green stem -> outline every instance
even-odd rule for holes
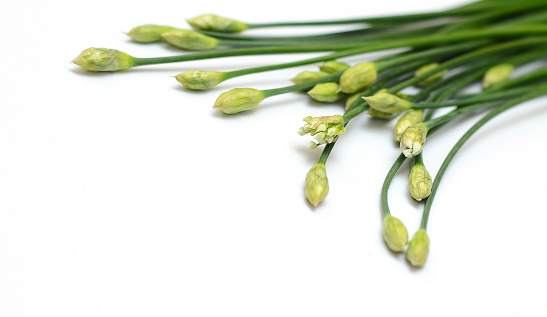
[[[509,109],[529,100],[534,99],[543,95],[547,94],[547,91],[535,91],[518,98],[516,98],[494,109],[476,123],[461,137],[450,151],[440,167],[434,180],[431,193],[425,204],[421,226],[422,229],[426,230],[431,209],[432,204],[441,180],[445,173],[449,165],[454,157],[464,144],[472,135],[489,121],[498,115]]]
[[[269,97],[287,93],[305,90],[313,87],[318,84],[336,81],[339,79],[343,72],[338,72],[304,83],[278,88],[266,90],[262,90],[263,93],[265,93],[266,97]]]

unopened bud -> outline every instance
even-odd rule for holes
[[[415,233],[410,242],[406,253],[406,257],[409,262],[412,266],[419,267],[423,266],[426,263],[429,252],[429,248],[430,240],[425,230],[421,229]]]
[[[403,252],[408,241],[408,234],[406,228],[400,220],[388,214],[384,219],[382,233],[384,240],[389,248],[394,252]]]
[[[386,120],[390,120],[394,118],[399,114],[395,113],[389,113],[378,110],[373,108],[369,108],[368,113],[371,116],[378,119]]]
[[[423,164],[416,163],[412,168],[409,177],[409,181],[408,188],[411,195],[415,200],[420,201],[426,198],[431,194],[432,186],[432,178]]]
[[[410,109],[412,105],[411,102],[405,100],[395,95],[383,92],[381,92],[369,97],[364,97],[364,98],[370,106],[370,107],[383,112],[390,113],[399,113],[406,110]]]
[[[91,71],[117,71],[126,69],[132,67],[134,64],[134,57],[120,51],[114,49],[100,48],[89,48],[84,51],[72,61],[75,64]]]
[[[329,189],[328,181],[326,171],[325,165],[321,163],[316,163],[310,170],[306,175],[305,186],[305,195],[307,199],[313,206],[317,206],[327,196]]]
[[[418,83],[418,86],[425,87],[434,83],[442,79],[447,70],[443,70],[433,75]],[[423,74],[438,67],[440,65],[437,63],[433,63],[431,64],[425,65],[421,67],[415,72],[415,76],[418,76]]]
[[[340,87],[342,92],[347,93],[354,93],[369,87],[377,78],[377,72],[375,63],[367,62],[369,63],[361,63],[351,67],[346,70],[342,75],[340,79]]]
[[[413,125],[406,129],[403,134],[401,138],[400,145],[402,152],[408,159],[417,155],[422,151],[424,143],[425,143],[428,130],[428,127],[422,122]]]
[[[338,83],[323,83],[315,85],[314,88],[308,91],[308,95],[315,100],[320,102],[331,103],[335,102],[343,98],[344,94],[340,92]]]
[[[300,84],[307,83],[316,80],[325,76],[330,75],[327,73],[322,71],[316,72],[307,71],[303,71],[296,76],[291,79],[290,79],[295,85]]]
[[[248,25],[239,21],[231,19],[221,17],[211,14],[206,14],[191,19],[187,19],[187,22],[195,29],[207,31],[223,32],[230,33],[245,31],[248,27]]]
[[[214,87],[223,81],[226,77],[226,73],[214,71],[206,71],[192,70],[176,75],[175,77],[177,81],[187,88],[193,90],[207,90]]]
[[[415,110],[411,110],[405,113],[398,121],[395,126],[395,131],[394,136],[395,134],[395,140],[400,143],[401,137],[402,135],[405,130],[412,125],[423,121],[423,112],[420,108]]]
[[[504,64],[500,64],[489,69],[486,73],[483,79],[483,87],[486,88],[502,82],[507,80],[510,76],[514,69],[514,65],[505,63]]]
[[[338,72],[343,71],[344,71],[350,67],[349,65],[336,61],[328,61],[319,67],[322,72],[330,73],[329,74]]]
[[[162,34],[162,38],[170,44],[176,47],[188,50],[208,50],[216,48],[220,43],[220,41],[212,37],[194,31],[188,30],[176,29]]]
[[[148,43],[160,41],[162,38],[162,34],[170,31],[176,28],[169,26],[164,26],[149,24],[146,25],[138,26],[132,29],[127,35],[131,37],[135,41],[141,43]]]
[[[258,106],[262,100],[266,98],[265,94],[261,91],[256,89],[248,88],[236,88],[221,94],[216,101],[213,108],[218,108],[226,114],[233,114],[245,111],[250,110]]]

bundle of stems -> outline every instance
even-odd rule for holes
[[[350,120],[364,113],[382,120],[396,120],[393,126],[394,137],[401,149],[401,153],[388,172],[381,190],[383,222],[382,233],[387,246],[394,252],[406,252],[407,261],[414,266],[423,266],[428,258],[430,241],[426,230],[435,194],[451,161],[462,146],[475,132],[499,114],[511,108],[547,94],[547,67],[542,63],[547,47],[547,3],[543,0],[482,0],[441,11],[406,15],[356,18],[344,20],[248,23],[208,14],[186,20],[192,29],[148,24],[135,27],[127,34],[137,43],[163,42],[185,50],[199,50],[203,52],[186,52],[179,55],[158,57],[135,57],[115,49],[91,48],[84,51],[72,62],[91,71],[119,71],[134,67],[237,56],[324,52],[322,56],[223,72],[208,70],[193,70],[175,75],[176,80],[190,90],[208,90],[232,78],[276,70],[321,63],[319,69],[301,72],[291,79],[292,85],[263,90],[251,88],[237,88],[220,94],[213,107],[229,115],[252,110],[267,98],[289,93],[305,91],[312,98],[323,103],[340,103],[346,105],[343,113],[327,116],[305,118],[299,134],[313,136],[310,148],[323,147],[321,155],[305,176],[305,194],[310,204],[316,206],[327,197],[329,187],[325,165],[339,137],[346,133]],[[418,201],[425,201],[421,226],[409,241],[407,230],[400,220],[392,215],[388,203],[388,192],[393,179],[406,159],[412,159],[408,188],[411,196]],[[434,179],[425,167],[423,151],[426,139],[443,130],[445,124],[455,119],[468,120],[487,112],[467,131],[448,153]],[[248,29],[326,26],[324,25],[350,25],[354,28],[348,31],[294,36],[252,36],[241,34]],[[383,57],[371,61],[367,53],[386,51],[399,48],[398,53],[388,53]],[[350,56],[364,60],[350,65],[340,60]],[[450,108],[441,115],[436,115],[438,108]],[[522,69],[519,76],[512,75],[516,68]],[[472,93],[464,93],[470,88],[481,88]],[[415,94],[406,93],[411,87]],[[529,63],[534,67],[521,68]]]

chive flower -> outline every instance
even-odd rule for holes
[[[392,94],[384,92],[380,92],[370,96],[364,98],[370,106],[370,107],[383,112],[390,113],[399,113],[406,110],[411,109],[412,103]]]
[[[165,26],[150,24],[145,25],[137,26],[130,30],[127,34],[130,37],[135,41],[141,43],[148,43],[160,41],[162,38],[161,34],[171,31],[176,28],[169,26]]]
[[[308,95],[315,100],[321,102],[328,103],[332,103],[337,101],[343,98],[344,94],[340,92],[339,85],[333,82],[328,83],[323,83],[315,85],[314,88],[308,91]]]
[[[307,123],[297,131],[301,136],[309,134],[317,141],[312,143],[311,148],[324,144],[333,143],[341,133],[347,132],[344,126],[344,118],[338,114],[333,116],[329,116],[313,117],[309,116],[303,119]]]
[[[390,213],[383,219],[382,234],[385,242],[390,249],[394,252],[403,252],[408,242],[408,233],[406,228],[402,222],[397,218],[393,217]]]
[[[120,51],[114,49],[100,48],[93,48],[93,47],[83,51],[80,55],[75,58],[72,62],[77,65],[91,71],[117,71],[127,69],[134,66],[134,57]]]
[[[395,125],[394,132],[395,141],[400,142],[402,135],[406,129],[412,125],[423,121],[423,109],[412,110],[408,111],[399,119]]]
[[[210,89],[214,87],[226,79],[226,73],[214,71],[208,71],[192,70],[176,75],[175,79],[185,87],[192,90],[206,90]]]
[[[317,206],[320,202],[324,200],[328,193],[329,189],[328,181],[326,171],[325,165],[322,163],[316,163],[309,171],[306,176],[305,183],[305,195],[310,204]]]
[[[220,43],[220,41],[214,38],[194,31],[181,29],[174,29],[161,35],[164,40],[173,46],[187,50],[210,50],[216,48]]]
[[[340,88],[342,92],[347,93],[354,93],[369,87],[372,83],[376,81],[377,77],[377,70],[376,63],[371,62],[367,62],[358,64],[347,69],[342,75],[340,79]]]
[[[244,31],[248,28],[248,25],[242,22],[235,20],[217,16],[212,14],[206,14],[194,18],[188,19],[187,18],[187,22],[195,29],[199,30],[221,32],[232,33]]]
[[[219,108],[223,113],[228,114],[233,114],[253,109],[259,105],[261,101],[265,99],[266,95],[261,91],[256,89],[248,88],[236,88],[221,94],[216,101],[213,108]]]
[[[430,239],[424,229],[420,229],[415,233],[410,242],[408,248],[406,252],[406,257],[408,261],[412,266],[419,267],[423,266],[426,262],[429,252]]]
[[[421,162],[416,162],[412,168],[410,173],[409,178],[408,188],[411,195],[415,200],[420,201],[426,198],[431,194],[432,186],[432,179],[429,173],[425,167]]]
[[[403,134],[401,138],[400,145],[402,152],[408,159],[417,155],[422,151],[424,143],[425,143],[428,130],[428,127],[422,122],[413,125],[406,129]]]

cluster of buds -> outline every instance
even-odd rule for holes
[[[405,130],[401,137],[400,143],[400,147],[403,154],[408,158],[413,157],[417,155],[422,151],[424,143],[425,143],[427,134],[429,130],[425,123],[422,122],[412,125]]]
[[[309,116],[303,119],[307,123],[297,131],[302,137],[303,135],[310,134],[317,142],[310,141],[310,148],[315,148],[323,144],[331,143],[336,140],[338,136],[346,131],[344,125],[344,118],[339,115],[329,116],[313,117]]]

